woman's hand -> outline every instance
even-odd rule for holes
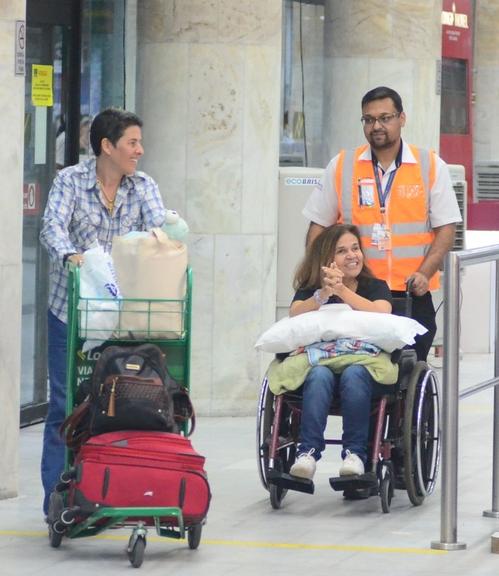
[[[81,267],[83,263],[84,259],[84,258],[83,254],[71,254],[67,259],[77,267]]]
[[[306,300],[295,300],[290,307],[289,316],[291,317],[308,312],[318,310],[323,303],[327,302],[332,295],[339,294],[341,290],[344,286],[342,282],[343,272],[337,268],[336,264],[333,263],[329,266],[325,266],[321,268],[321,287],[319,290],[320,299],[317,299],[315,294]]]
[[[337,266],[335,262],[332,262],[328,267],[324,266],[322,269],[323,276],[322,283],[322,291],[330,297],[334,295],[340,296],[343,291],[344,286],[343,281],[344,274]]]

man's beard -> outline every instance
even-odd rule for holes
[[[396,142],[395,140],[390,140],[386,132],[377,132],[386,138],[381,142],[377,141],[374,137],[375,133],[370,133],[368,140],[370,145],[372,149],[377,150],[382,150],[387,149],[392,147]]]

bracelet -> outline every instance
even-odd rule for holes
[[[329,301],[329,297],[327,295],[325,298],[321,296],[320,291],[321,293],[321,289],[317,289],[313,294],[313,297],[316,302],[320,305],[324,305],[325,304]]]

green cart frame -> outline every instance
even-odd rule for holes
[[[92,375],[94,366],[102,350],[109,345],[136,345],[146,342],[154,343],[165,353],[171,375],[189,391],[190,387],[191,320],[192,298],[192,270],[187,268],[185,297],[181,300],[139,299],[112,299],[82,298],[80,294],[80,268],[68,264],[68,289],[67,385],[66,414],[70,414],[74,409],[76,392],[81,382]],[[111,527],[132,526],[132,532],[127,549],[129,560],[135,568],[142,564],[146,542],[147,527],[143,519],[149,518],[159,536],[180,539],[187,537],[189,548],[196,549],[200,543],[202,524],[185,526],[181,507],[105,507],[98,509],[90,516],[77,523],[70,508],[65,508],[67,489],[72,479],[73,452],[66,448],[65,468],[60,481],[50,498],[49,517],[56,520],[49,523],[49,540],[52,547],[58,548],[63,537],[74,538],[93,536]],[[92,325],[96,319],[105,322],[108,317],[110,321],[112,335],[103,339],[103,329]],[[87,339],[98,345],[87,351],[83,351],[83,345]],[[187,435],[187,422],[182,424],[181,433]],[[134,329],[135,320],[141,328]]]

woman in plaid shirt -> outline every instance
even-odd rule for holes
[[[44,432],[41,471],[45,495],[43,507],[47,515],[49,498],[64,466],[64,446],[59,434],[59,428],[65,416],[66,377],[67,291],[67,271],[64,264],[68,260],[81,267],[85,251],[97,241],[107,252],[111,251],[113,237],[133,231],[140,231],[162,226],[165,220],[165,209],[157,184],[147,174],[136,170],[138,161],[144,153],[141,136],[142,121],[133,113],[109,107],[95,117],[90,128],[90,141],[95,157],[61,170],[54,179],[45,210],[40,238],[42,245],[47,249],[51,263],[48,320],[48,362],[50,389],[49,405]]]

